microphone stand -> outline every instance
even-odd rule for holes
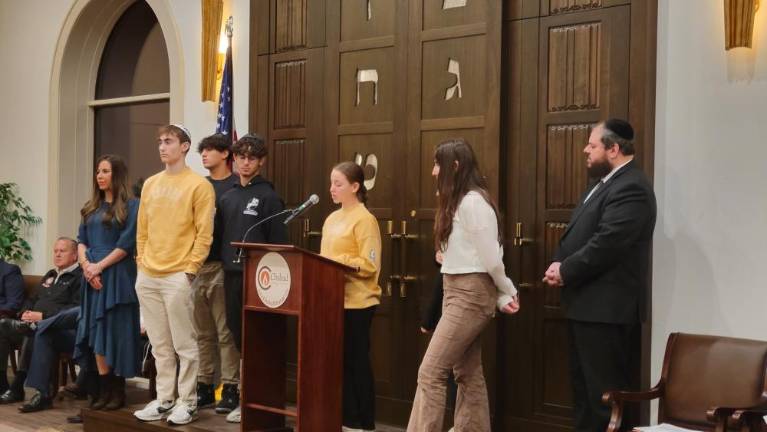
[[[287,209],[272,215],[259,221],[248,228],[244,234],[241,242],[245,242],[247,237],[251,230],[270,220],[285,214],[290,213],[295,211],[295,209]],[[232,262],[236,264],[240,264],[242,260],[243,254],[243,248],[238,246],[237,252],[237,256]]]

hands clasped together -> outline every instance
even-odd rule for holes
[[[85,261],[82,266],[83,272],[87,282],[96,290],[100,290],[103,286],[101,280],[102,267],[97,263],[92,263],[88,261]]]

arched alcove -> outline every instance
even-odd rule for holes
[[[48,187],[49,201],[48,213],[47,244],[62,232],[75,232],[79,222],[79,209],[91,193],[91,179],[94,156],[94,135],[95,119],[94,108],[99,106],[96,93],[99,70],[105,47],[116,24],[126,11],[137,0],[76,0],[65,19],[55,51],[51,76],[49,116],[50,121],[49,152],[48,166],[51,180]],[[171,122],[180,121],[183,115],[183,59],[179,34],[167,0],[145,0],[157,18],[167,50],[169,77],[169,117]]]

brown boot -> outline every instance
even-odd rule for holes
[[[121,408],[125,406],[125,401],[126,397],[125,390],[125,379],[126,378],[112,375],[112,392],[111,399],[104,408],[104,410],[116,410]]]
[[[91,409],[96,410],[100,410],[104,409],[107,404],[111,401],[112,395],[112,382],[113,378],[111,374],[105,375],[99,375],[99,398],[91,405]]]

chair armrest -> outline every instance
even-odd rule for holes
[[[759,425],[762,421],[762,417],[767,414],[767,407],[763,406],[756,406],[754,407],[713,407],[707,410],[707,419],[716,424],[715,431],[726,431],[727,422],[730,418],[738,426],[740,431],[759,430],[758,428],[754,429],[750,429],[750,425]]]
[[[623,411],[623,402],[634,402],[647,401],[658,398],[663,395],[663,388],[659,385],[647,391],[642,392],[612,391],[605,392],[602,397],[602,403],[611,406],[611,415],[610,422],[606,432],[615,432],[619,431],[622,423]]]
[[[647,391],[641,392],[615,391],[609,391],[604,393],[602,399],[603,404],[610,405],[615,403],[648,401],[660,397],[663,393],[662,389],[657,386]]]
[[[735,425],[738,426],[740,431],[758,431],[762,430],[761,426],[767,423],[764,419],[765,415],[767,415],[767,407],[752,407],[754,408],[741,409],[735,410],[730,417]]]

